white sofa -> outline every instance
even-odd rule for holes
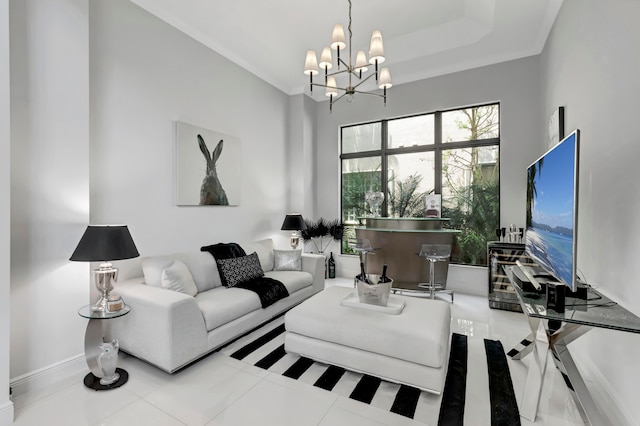
[[[257,253],[265,276],[281,281],[289,292],[289,296],[263,309],[260,300],[254,292],[240,288],[229,288],[222,286],[216,263],[211,253],[199,251],[136,259],[141,267],[128,265],[129,270],[138,270],[138,276],[114,283],[114,293],[119,294],[131,308],[131,313],[111,321],[111,335],[119,341],[120,349],[171,373],[198,359],[306,299],[324,288],[324,258],[320,255],[302,253],[302,271],[288,271],[274,270],[274,247],[271,238],[247,244],[240,244],[247,254]],[[163,271],[177,260],[181,261],[188,269],[198,290],[194,296],[162,287],[160,280]]]

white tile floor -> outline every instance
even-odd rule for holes
[[[231,426],[254,425],[324,425],[338,426],[379,425],[420,425],[420,423],[314,387],[310,385],[259,369],[216,352],[179,373],[170,375],[135,358],[122,354],[119,365],[129,372],[130,381],[121,388],[104,392],[95,392],[84,387],[81,375],[69,378],[63,382],[46,389],[15,396],[15,426],[134,425],[227,425]],[[528,333],[528,327],[522,314],[489,309],[486,298],[461,294],[456,294],[452,308],[453,318],[452,331],[469,336],[469,344],[482,344],[483,338],[500,339],[507,351]],[[559,373],[549,361],[536,425],[579,425],[583,423]],[[518,399],[525,381],[527,363],[526,358],[523,362],[508,360]],[[330,285],[352,285],[350,280],[327,280]],[[474,371],[474,359],[469,359],[469,372]],[[468,410],[473,409],[473,401],[467,400]],[[522,425],[532,424],[522,418]]]

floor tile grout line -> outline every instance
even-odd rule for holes
[[[213,417],[209,419],[204,424],[207,425],[216,419],[226,411],[232,407],[236,404],[245,396],[252,390],[255,388],[267,378],[267,376],[261,377],[249,372],[245,372],[254,376],[259,379],[256,383],[249,387],[230,403],[225,406],[222,410]]]

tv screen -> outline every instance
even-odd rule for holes
[[[527,199],[525,252],[554,278],[545,281],[563,283],[575,291],[577,286],[576,263],[577,233],[578,179],[579,130],[575,130],[528,167],[527,174]]]

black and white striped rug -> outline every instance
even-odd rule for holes
[[[520,425],[520,417],[504,350],[500,341],[484,339],[484,349],[479,339],[469,339],[465,336],[457,333],[452,334],[448,371],[442,395],[435,395],[410,386],[391,383],[369,375],[349,371],[340,367],[319,363],[307,358],[285,353],[284,347],[284,316],[280,316],[220,350],[223,354],[261,368],[341,395],[427,424],[450,425]],[[474,359],[473,368],[467,369],[469,357]],[[486,366],[482,371],[478,371],[481,364]]]

